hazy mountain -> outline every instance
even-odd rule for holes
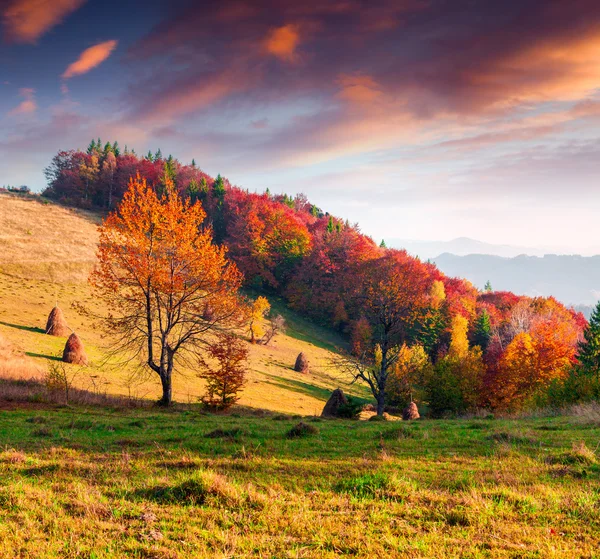
[[[482,289],[487,281],[490,281],[494,290],[506,290],[530,296],[554,296],[559,300],[570,305],[594,306],[600,297],[600,256],[585,257],[576,255],[546,255],[542,257],[521,255],[513,258],[506,258],[493,255],[473,254],[463,256],[445,253],[432,259],[445,274],[468,279],[477,287]]]
[[[386,239],[387,246],[393,248],[404,248],[410,253],[418,256],[422,259],[430,259],[444,253],[448,253],[460,256],[475,254],[482,254],[500,256],[509,258],[524,254],[535,256],[542,256],[549,251],[537,248],[507,245],[497,245],[483,242],[473,239],[465,237],[461,237],[450,241],[425,241],[398,239]]]

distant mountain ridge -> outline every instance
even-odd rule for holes
[[[459,255],[444,253],[431,260],[447,275],[466,278],[481,290],[489,280],[494,290],[504,290],[531,296],[552,296],[569,305],[578,305],[593,306],[600,298],[600,256],[558,255],[531,256],[521,255],[510,258],[486,254]]]
[[[437,257],[442,254],[447,253],[462,256],[477,254],[491,255],[510,258],[521,255],[542,256],[551,251],[538,248],[508,245],[499,245],[488,243],[465,237],[461,237],[448,241],[428,241],[397,239],[386,239],[387,246],[394,248],[404,248],[411,254],[418,256],[422,259],[432,259]]]

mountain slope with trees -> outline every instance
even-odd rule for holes
[[[467,280],[445,276],[434,264],[423,262],[402,250],[384,248],[360,232],[359,228],[316,207],[302,194],[295,196],[252,193],[235,186],[219,175],[215,179],[200,170],[194,160],[189,166],[159,152],[141,157],[125,148],[122,153],[116,142],[103,144],[94,140],[86,151],[59,152],[46,171],[49,183],[44,195],[78,207],[112,209],[124,195],[130,177],[139,175],[161,195],[172,181],[181,197],[200,202],[207,215],[203,225],[212,229],[215,242],[227,246],[228,254],[243,274],[245,285],[266,295],[283,297],[291,308],[325,326],[335,329],[348,339],[353,356],[348,358],[367,370],[374,380],[371,388],[381,414],[385,402],[393,400],[402,405],[414,396],[428,403],[433,414],[458,413],[481,406],[512,410],[527,406],[552,383],[566,378],[571,367],[576,363],[578,345],[587,322],[583,316],[552,298],[518,296],[509,292],[480,291]],[[406,363],[420,347],[426,361],[416,370]]]

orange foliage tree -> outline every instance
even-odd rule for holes
[[[159,376],[162,387],[161,405],[172,404],[172,380],[176,361],[201,358],[203,350],[210,346],[211,331],[226,329],[238,324],[242,302],[237,293],[243,278],[235,265],[227,260],[225,248],[213,244],[211,230],[201,227],[206,215],[200,203],[193,204],[180,198],[169,182],[164,195],[159,197],[139,176],[132,180],[119,207],[105,219],[99,230],[98,263],[90,278],[95,293],[106,302],[110,313],[103,318],[105,328],[117,336],[116,349],[142,357],[149,368]]]
[[[214,364],[202,361],[202,372],[198,375],[205,380],[207,385],[206,394],[202,401],[210,407],[217,409],[226,409],[238,400],[238,394],[245,381],[246,371],[245,365],[249,351],[245,344],[233,334],[227,333],[218,336],[216,340],[209,347],[207,353]]]

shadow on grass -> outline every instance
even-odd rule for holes
[[[310,396],[325,401],[328,399],[331,394],[331,390],[313,385],[309,383],[296,380],[288,379],[266,373],[262,374],[269,379],[266,383],[288,390]]]
[[[41,329],[43,328],[32,327],[21,325],[0,321],[0,325],[2,325],[13,328],[27,331],[37,333],[45,334],[45,330]]]
[[[31,352],[26,352],[26,355],[30,357],[48,359],[48,360],[57,361],[62,361],[61,357],[57,356],[42,354]]]

